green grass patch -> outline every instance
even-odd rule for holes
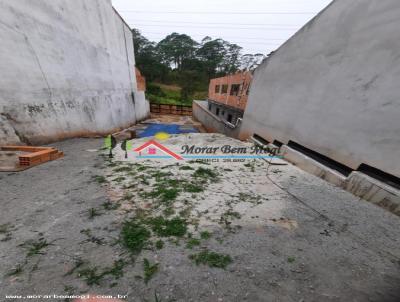
[[[287,258],[287,260],[290,264],[291,263],[295,262],[295,257],[291,256]]]
[[[97,176],[93,176],[93,179],[100,184],[102,184],[106,182],[107,181],[105,177],[104,176],[96,175]]]
[[[151,227],[154,232],[158,235],[163,237],[167,237],[172,236],[181,237],[185,235],[187,231],[187,224],[186,220],[176,217],[172,219],[165,219],[164,217],[158,216],[160,217],[151,218],[147,220],[147,222]]]
[[[205,191],[203,190],[205,189],[201,186],[197,184],[190,183],[186,183],[183,187],[184,191],[192,193],[197,193]]]
[[[158,250],[161,250],[164,246],[164,242],[161,240],[157,240],[159,241],[156,241],[155,245]]]
[[[186,165],[179,167],[179,170],[193,170],[195,169],[190,166]]]
[[[212,169],[200,167],[193,173],[193,177],[198,178],[208,179],[215,180],[218,178],[218,173],[212,170]]]
[[[177,198],[179,194],[179,190],[176,188],[167,188],[161,185],[157,185],[152,191],[141,193],[142,197],[158,198],[161,202],[165,203],[169,203],[173,201]]]
[[[200,234],[201,239],[207,240],[208,239],[211,237],[211,233],[207,231],[202,231]]]
[[[193,238],[189,238],[191,239],[187,240],[186,247],[190,249],[191,249],[196,246],[198,246],[202,243],[201,242],[199,239]]]
[[[119,167],[113,170],[113,172],[118,172],[116,173],[121,172],[128,172],[132,170],[130,167],[125,167],[125,166],[123,167]]]
[[[211,251],[206,250],[199,253],[190,255],[189,258],[194,261],[197,265],[202,264],[210,266],[210,267],[221,268],[225,269],[229,264],[233,262],[232,258],[229,255],[216,253]]]
[[[148,245],[148,241],[151,235],[150,231],[142,225],[132,220],[133,221],[126,221],[123,225],[120,236],[122,243],[131,253],[136,254],[140,253],[142,249]]]

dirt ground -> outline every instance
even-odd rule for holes
[[[92,293],[126,297],[126,301],[395,301],[400,301],[400,218],[395,216],[289,164],[276,166],[261,160],[247,160],[243,162],[215,162],[207,164],[201,162],[166,160],[134,160],[130,154],[126,161],[121,151],[111,161],[101,149],[102,139],[73,139],[54,144],[66,157],[19,173],[0,173],[0,301],[21,301],[5,295],[66,295]],[[172,137],[166,144],[177,148],[181,142],[213,145],[244,144],[217,134],[187,134]],[[69,301],[64,299],[44,298],[29,301]],[[134,140],[132,145],[136,146],[145,140]]]

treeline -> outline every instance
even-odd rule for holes
[[[213,39],[207,36],[199,42],[196,41],[189,36],[185,34],[172,33],[157,43],[150,41],[142,35],[137,29],[132,29],[133,35],[135,51],[136,65],[145,77],[148,83],[155,82],[166,84],[174,84],[181,87],[181,96],[182,100],[190,100],[195,91],[207,91],[210,78],[222,76],[242,70],[250,70],[258,66],[265,57],[263,54],[242,54],[242,47],[236,44],[231,43],[222,39]]]

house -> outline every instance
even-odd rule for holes
[[[252,78],[252,72],[247,71],[245,72],[241,72],[223,77],[211,79],[209,86],[208,105],[208,110],[225,121],[232,124],[236,124],[238,118],[242,118],[246,107]]]

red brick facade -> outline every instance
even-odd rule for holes
[[[251,72],[240,72],[235,74],[213,79],[210,81],[209,88],[209,100],[210,100],[239,109],[244,111],[247,103],[249,90],[252,78]]]

